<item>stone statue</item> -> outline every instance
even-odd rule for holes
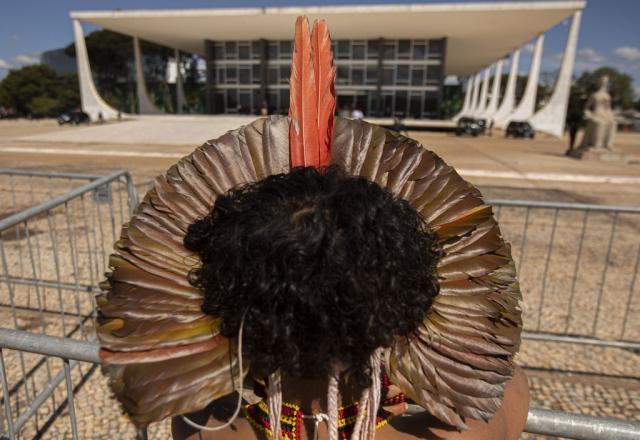
[[[613,146],[613,142],[617,127],[615,117],[611,107],[611,98],[608,92],[609,77],[605,75],[600,78],[600,88],[590,96],[585,106],[584,114],[587,124],[582,142],[581,149],[595,148],[600,149],[604,148],[609,149]]]

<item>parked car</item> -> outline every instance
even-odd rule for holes
[[[457,136],[466,135],[470,135],[475,137],[479,135],[482,131],[482,129],[476,120],[472,118],[466,117],[461,117],[458,121],[455,132]]]
[[[62,114],[58,117],[58,121],[59,125],[70,124],[77,125],[83,123],[90,123],[90,118],[88,114],[84,112],[80,111],[70,111]]]
[[[488,120],[479,118],[474,120],[476,121],[476,122],[480,128],[480,132],[483,133],[486,131],[487,127],[487,121]]]
[[[508,125],[505,132],[505,137],[513,136],[515,138],[528,138],[533,139],[535,135],[535,131],[529,123],[525,121],[511,121]]]

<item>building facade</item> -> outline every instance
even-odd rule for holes
[[[366,117],[433,119],[440,117],[444,78],[449,75],[458,76],[465,84],[464,103],[458,114],[447,123],[449,127],[461,116],[483,118],[500,128],[515,120],[530,122],[536,130],[559,136],[563,133],[582,11],[586,5],[585,0],[558,0],[552,1],[366,5],[316,6],[72,12],[82,104],[91,116],[115,117],[118,113],[101,99],[93,83],[81,21],[133,36],[137,95],[140,113],[161,113],[148,98],[139,47],[140,39],[173,48],[178,60],[180,52],[197,54],[206,60],[206,113],[259,114],[266,107],[270,113],[287,113],[289,100],[288,87],[292,50],[293,25],[297,16],[304,15],[311,19],[325,19],[331,30],[337,75],[336,88],[338,111],[360,109]],[[571,21],[559,72],[551,98],[542,108],[535,108],[545,31],[567,20]],[[519,70],[520,48],[527,46],[535,41],[525,92],[522,98],[516,100],[515,85]],[[185,103],[181,76],[176,75],[176,112],[180,113]],[[510,69],[504,92],[500,85],[502,70]]]
[[[333,40],[333,49],[336,68],[336,85],[337,105],[339,110],[360,109],[365,115],[385,117],[437,118],[439,113],[444,77],[444,63],[446,52],[446,38],[425,40],[393,40],[380,38],[372,40]],[[268,107],[270,113],[286,113],[289,105],[289,82],[292,51],[292,40],[271,41],[265,39],[254,41],[206,41],[207,79],[207,113],[238,113],[247,114],[258,113],[263,106]]]

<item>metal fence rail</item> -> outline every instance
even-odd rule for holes
[[[94,339],[93,316],[95,310],[94,297],[107,265],[107,260],[119,233],[120,225],[126,221],[137,204],[137,195],[130,176],[127,171],[116,171],[104,176],[83,174],[0,169],[0,205],[4,210],[0,216],[0,320],[3,326],[76,340]],[[20,351],[13,351],[2,358],[3,387],[0,404],[4,413],[0,417],[0,426],[14,424],[6,428],[30,437],[42,434],[66,405],[57,387],[64,381],[71,391],[89,378],[95,368]]]
[[[640,349],[640,296],[638,292],[640,261],[640,208],[634,207],[496,199],[486,201],[493,206],[504,236],[511,245],[524,298],[525,338],[555,342],[568,342],[634,349]]]
[[[605,439],[634,440],[640,438],[640,422],[632,422],[610,418],[596,417],[542,409],[530,409],[525,429],[525,433],[540,434],[584,440],[601,440]],[[67,400],[72,428],[73,438],[77,438],[76,421],[74,409],[73,391],[70,386],[71,380],[71,362],[75,361],[99,363],[98,346],[96,342],[81,341],[49,336],[10,329],[0,328],[0,366],[4,366],[4,350],[17,350],[55,357],[63,359],[65,367],[64,372],[67,388]],[[7,386],[3,368],[0,368],[1,378],[4,390]],[[12,432],[10,423],[9,438],[13,439]],[[5,408],[5,412],[10,414],[12,410]],[[424,411],[420,407],[417,411]]]

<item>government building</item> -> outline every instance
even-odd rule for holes
[[[177,56],[181,52],[198,54],[206,60],[206,112],[212,114],[251,114],[266,106],[270,113],[286,113],[289,99],[288,90],[295,18],[300,15],[326,20],[331,33],[337,74],[336,89],[338,110],[359,109],[368,117],[388,118],[395,116],[412,119],[434,119],[440,115],[445,77],[453,75],[465,80],[465,96],[463,108],[455,118],[466,116],[490,119],[498,126],[504,126],[511,120],[528,120],[539,130],[558,135],[562,132],[558,119],[564,121],[574,63],[581,12],[586,1],[532,1],[524,2],[416,4],[195,9],[166,10],[94,11],[72,12],[79,77],[83,109],[93,117],[111,118],[117,114],[99,95],[93,82],[81,23],[85,22],[133,37],[139,113],[159,113],[148,97],[145,86],[139,44],[140,39],[173,48]],[[553,95],[543,108],[535,110],[536,93],[544,40],[544,32],[567,19],[571,19],[564,56]],[[523,97],[516,103],[515,86],[521,49],[533,41],[534,47],[527,86]],[[179,73],[176,82],[177,108],[179,113],[185,101]],[[499,86],[504,68],[510,66],[506,87]]]

